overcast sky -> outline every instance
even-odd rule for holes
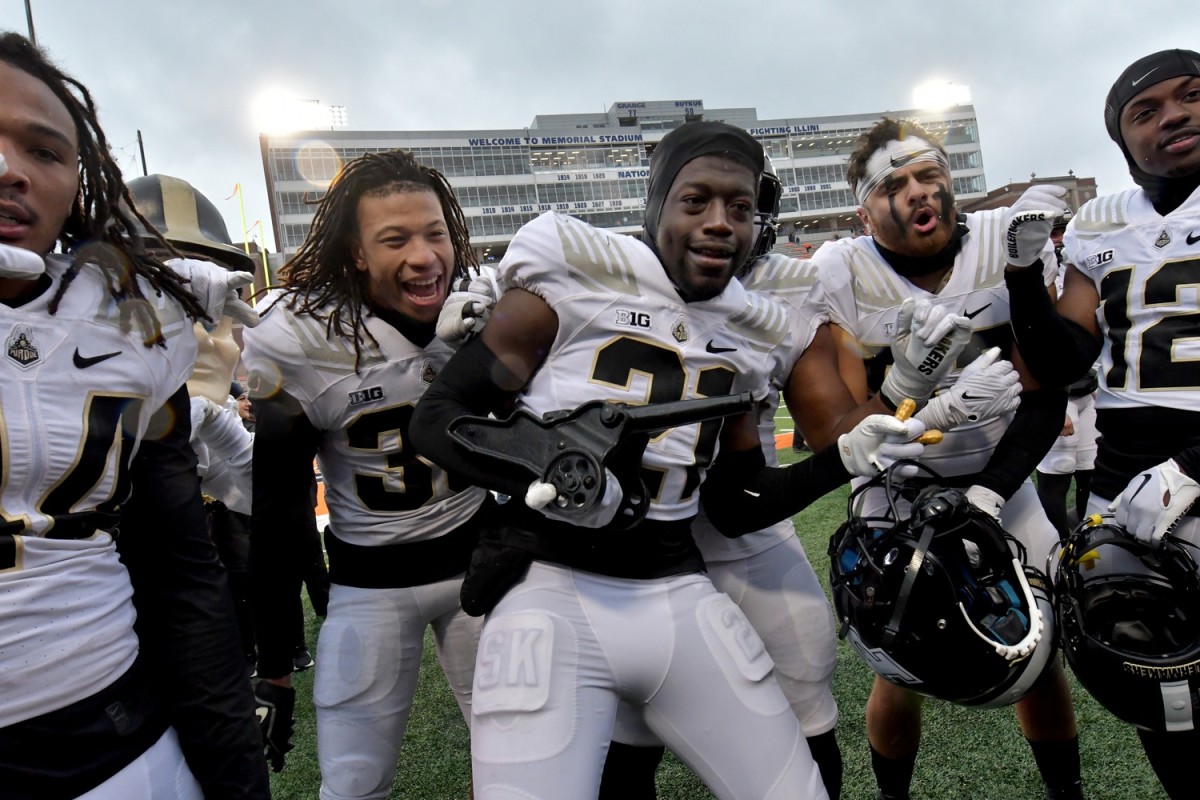
[[[978,120],[988,189],[1037,174],[1094,176],[1104,194],[1132,186],[1123,159],[1104,131],[1102,109],[1107,90],[1125,66],[1141,56],[1173,46],[1200,50],[1200,17],[1195,0],[944,2],[841,0],[690,0],[339,0],[201,0],[31,0],[36,37],[63,68],[88,86],[100,108],[101,120],[127,177],[141,175],[135,136],[142,130],[149,170],[186,179],[218,205],[236,242],[242,238],[237,198],[226,199],[241,182],[248,226],[260,218],[274,247],[253,105],[262,92],[279,86],[303,97],[346,106],[351,130],[513,129],[528,126],[535,115],[600,112],[616,101],[702,99],[707,108],[755,107],[760,119],[872,112],[911,108],[913,87],[934,79],[969,85]],[[24,0],[0,0],[0,28],[26,33]]]

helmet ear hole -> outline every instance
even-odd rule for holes
[[[1066,659],[1078,679],[1101,705],[1122,720],[1143,729],[1160,732],[1195,729],[1195,717],[1200,714],[1200,576],[1188,546],[1168,535],[1157,548],[1138,541],[1121,527],[1106,522],[1101,524],[1084,523],[1072,533],[1059,557],[1055,579],[1055,609]]]

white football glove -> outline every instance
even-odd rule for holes
[[[454,347],[460,347],[470,336],[479,334],[490,319],[491,311],[500,295],[495,268],[479,267],[479,275],[470,279],[464,287],[449,294],[437,321],[436,334],[442,341]]]
[[[0,244],[0,278],[7,278],[21,280],[32,280],[37,278],[45,272],[45,261],[38,253],[5,244]],[[0,153],[0,177],[8,173],[8,167],[4,156]]]
[[[1162,537],[1170,532],[1189,508],[1200,496],[1200,484],[1181,471],[1174,459],[1168,460],[1140,473],[1133,478],[1117,500],[1109,505],[1108,510],[1114,513],[1115,522],[1140,541],[1156,546],[1161,545]]]
[[[953,367],[959,354],[971,336],[971,321],[966,317],[952,313],[927,301],[907,298],[900,307],[895,334],[890,346],[894,362],[882,382],[881,391],[896,407],[906,398],[912,398],[920,407],[928,399],[939,382]]]
[[[1001,512],[1005,502],[1004,498],[994,491],[979,485],[971,485],[965,493],[966,499],[976,508],[988,514],[999,523]]]
[[[838,449],[843,464],[848,472],[855,475],[872,476],[886,469],[897,460],[920,458],[925,446],[913,440],[925,433],[925,425],[915,417],[904,421],[890,415],[869,415],[862,420],[849,432],[838,437]]]
[[[916,415],[925,425],[927,429],[947,431],[963,424],[977,422],[1009,413],[1019,405],[1019,396],[1022,389],[1017,372],[1009,360],[999,360],[1000,349],[994,347],[985,352],[965,367],[953,385],[932,398]]]
[[[191,442],[195,442],[201,431],[215,415],[220,413],[222,408],[207,398],[200,396],[190,396],[190,402]]]
[[[1071,210],[1065,200],[1067,192],[1065,187],[1049,184],[1038,184],[1029,188],[1010,207],[1005,218],[1005,238],[1008,265],[1024,269],[1029,267],[1040,258],[1048,243],[1055,218]]]
[[[0,278],[23,280],[33,280],[41,276],[45,271],[46,266],[43,257],[32,251],[6,244],[0,243]]]
[[[560,511],[559,498],[557,488],[552,484],[538,480],[533,481],[528,488],[525,499],[526,504],[529,508],[541,511],[546,517],[579,527],[592,528],[602,528],[614,519],[623,499],[623,491],[618,480],[611,471],[606,470],[605,491],[604,496],[590,509],[585,512],[568,513]],[[565,497],[561,505],[566,506]]]
[[[215,263],[196,259],[185,258],[167,260],[166,265],[182,278],[190,282],[186,287],[198,300],[212,321],[202,321],[206,330],[212,331],[223,316],[228,316],[248,327],[255,327],[259,321],[258,313],[237,295],[237,289],[253,283],[253,274],[246,272],[229,270]]]

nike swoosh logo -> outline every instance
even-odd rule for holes
[[[987,399],[987,396],[970,395],[970,394],[964,392],[962,396],[963,400],[980,400]]]
[[[964,313],[964,316],[969,319],[972,319],[977,316],[985,310],[990,307],[991,303],[989,303],[973,311]]]
[[[722,353],[735,352],[738,348],[728,347],[719,347],[715,346],[713,340],[709,340],[706,346],[706,352],[716,354]]]
[[[1131,503],[1143,489],[1147,483],[1151,480],[1152,475],[1148,473],[1142,475],[1142,481],[1141,483],[1130,497],[1129,499]]]
[[[1158,67],[1155,67],[1136,80],[1131,81],[1131,86],[1136,86],[1143,80],[1158,69]]]
[[[1194,244],[1200,240],[1200,235],[1194,235],[1189,233],[1186,238],[1186,242],[1189,246]]]
[[[76,347],[73,356],[73,362],[76,368],[85,369],[112,358],[120,355],[122,351],[118,351],[89,357],[82,356]]]

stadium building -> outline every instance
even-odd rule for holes
[[[857,137],[879,120],[883,113],[761,120],[753,108],[706,109],[701,99],[678,100],[616,102],[605,113],[537,115],[527,128],[509,130],[377,132],[334,130],[259,136],[276,241],[285,258],[295,253],[307,235],[317,202],[344,162],[366,153],[394,149],[411,150],[420,161],[442,172],[454,187],[481,261],[497,260],[519,227],[542,212],[552,210],[568,213],[601,227],[635,234],[643,225],[649,158],[656,144],[673,128],[698,120],[717,120],[742,127],[763,143],[783,185],[780,242],[815,246],[826,239],[855,233],[857,204],[845,180],[845,165]],[[886,112],[889,116],[914,119],[942,138],[950,159],[955,194],[962,203],[985,197],[986,188],[977,119],[972,105],[959,105],[944,111],[905,110]]]

